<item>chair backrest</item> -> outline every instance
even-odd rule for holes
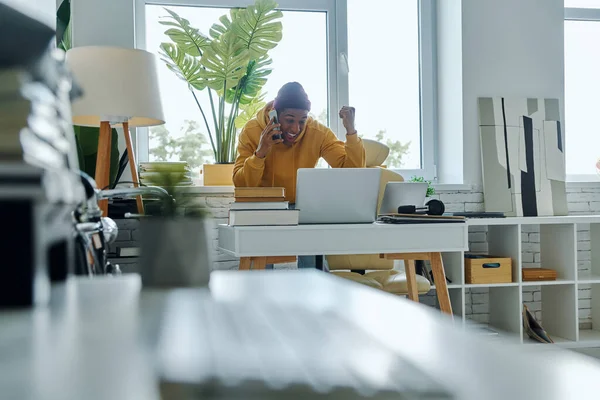
[[[365,149],[366,161],[366,167],[372,167],[381,166],[387,158],[389,154],[390,150],[388,146],[380,142],[370,139],[363,139],[363,145]]]

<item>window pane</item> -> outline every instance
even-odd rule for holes
[[[598,96],[600,89],[600,82],[597,78],[600,67],[600,54],[590,49],[590,43],[594,43],[600,36],[600,22],[582,21],[565,21],[565,127],[566,169],[567,174],[596,174],[596,161],[600,158],[600,139],[597,114],[600,109],[600,100]]]
[[[418,0],[348,0],[348,36],[349,88],[350,104],[356,108],[356,129],[363,137],[381,141],[389,145],[392,150],[385,164],[392,168],[421,169],[420,88],[419,59]]]
[[[583,8],[600,8],[600,0],[565,0],[564,3],[564,7]]]
[[[288,81],[297,81],[303,85],[309,96],[312,106],[311,113],[327,125],[328,107],[327,56],[327,33],[326,14],[322,12],[285,11],[281,21],[283,25],[283,38],[269,54],[273,61],[271,65],[272,71],[262,92],[266,93],[265,101],[273,100],[281,86]],[[158,76],[166,122],[165,126],[152,128],[149,141],[150,161],[166,160],[171,161],[185,159],[197,170],[205,163],[215,162],[208,133],[201,114],[186,84],[165,66],[164,62],[158,58]],[[168,8],[190,21],[191,25],[207,35],[212,24],[218,21],[219,17],[230,12],[227,8],[190,7],[186,6],[169,6]],[[167,13],[162,5],[146,5],[146,49],[158,56],[160,43],[171,40],[163,33],[168,27],[158,23]],[[211,110],[209,97],[207,91],[195,91],[197,97],[205,112]],[[178,139],[178,151],[168,151],[174,147],[164,145]],[[207,118],[212,129],[210,122],[212,118],[210,113]],[[182,142],[184,137],[189,139]]]

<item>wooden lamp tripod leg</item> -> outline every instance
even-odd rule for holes
[[[123,126],[128,156],[129,163],[131,171],[132,179],[134,187],[139,187],[139,180],[136,161],[129,129],[128,123],[124,121]],[[144,215],[144,207],[141,195],[137,195],[136,198],[138,213]]]
[[[110,154],[112,134],[110,124],[106,121],[102,121],[100,126],[95,174],[95,179],[98,190],[106,189],[110,183]],[[102,212],[102,216],[108,216],[108,199],[99,200],[99,207]]]

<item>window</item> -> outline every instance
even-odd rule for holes
[[[566,141],[565,145],[566,169],[569,181],[587,181],[598,180],[598,173],[600,169],[597,164],[600,159],[600,143],[596,117],[600,104],[597,94],[600,90],[600,80],[597,72],[600,68],[600,55],[590,49],[590,44],[595,43],[600,36],[600,1],[586,0],[566,0],[564,5],[584,8],[565,8],[565,43],[565,123]]]
[[[391,150],[386,163],[391,168],[421,169],[420,84],[419,61],[419,45],[418,0],[399,1],[395,0],[348,0],[349,103],[356,107],[356,128],[366,138],[374,139],[386,143]],[[363,21],[372,21],[378,25],[368,24]],[[389,38],[384,41],[376,38]]]
[[[392,148],[386,164],[389,168],[402,169],[404,176],[419,175],[434,179],[433,137],[434,133],[432,39],[432,0],[408,0],[400,2],[393,0],[278,0],[278,4],[283,13],[283,39],[270,53],[273,71],[263,90],[267,100],[274,98],[279,88],[288,81],[298,81],[305,87],[312,104],[311,114],[330,127],[343,141],[345,132],[338,115],[339,108],[347,103],[357,108],[356,127],[362,137],[382,141]],[[214,160],[208,136],[199,110],[185,84],[159,60],[158,75],[166,122],[164,126],[139,131],[138,148],[140,160],[180,159],[184,146],[199,148],[194,155],[195,168]],[[212,24],[230,10],[224,6],[216,6],[209,0],[136,0],[137,46],[158,55],[160,43],[169,40],[164,34],[166,27],[158,22],[166,14],[165,7],[174,11],[206,34]],[[220,2],[228,7],[246,6],[251,0],[229,0]],[[199,92],[198,101],[210,109],[207,93]],[[165,144],[179,144],[179,151],[165,151]]]

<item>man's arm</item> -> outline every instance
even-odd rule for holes
[[[332,131],[328,129],[321,151],[321,155],[330,166],[336,168],[362,168],[366,166],[366,159],[364,145],[362,139],[358,137],[356,133],[347,135],[345,143],[338,139]]]
[[[259,158],[254,154],[257,148],[257,144],[252,143],[248,136],[246,129],[243,129],[239,136],[237,149],[238,155],[237,155],[233,171],[233,182],[235,187],[258,187],[261,181],[263,175],[265,164],[265,158]]]

